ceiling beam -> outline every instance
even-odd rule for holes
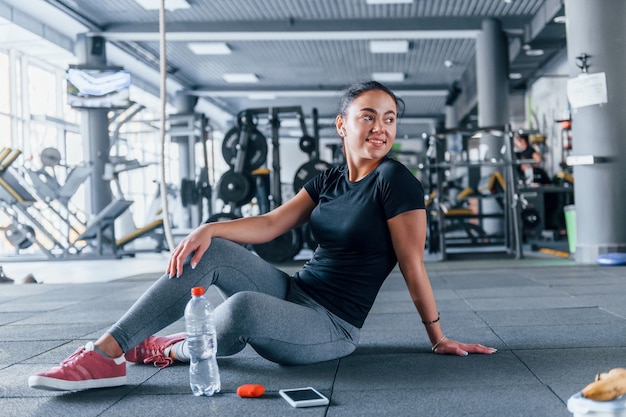
[[[37,19],[22,11],[10,5],[4,3],[0,3],[0,18],[7,24],[12,23],[64,49],[73,53],[74,47],[74,40],[68,37],[54,28],[50,26],[42,20]],[[4,44],[8,45],[10,43],[5,40]]]
[[[202,97],[206,96],[211,97],[221,97],[225,98],[244,97],[251,95],[265,94],[280,97],[336,97],[346,86],[332,86],[321,88],[318,86],[301,86],[296,88],[278,87],[266,88],[208,88],[201,87],[196,89],[184,91],[187,94]],[[391,87],[394,92],[402,97],[422,97],[447,96],[449,86],[417,86],[403,85],[398,89]]]
[[[169,22],[166,27],[168,41],[251,41],[274,40],[345,40],[368,39],[438,39],[475,38],[480,31],[484,17],[429,17],[427,18],[385,19],[302,20],[247,21],[213,22]],[[108,24],[101,32],[94,33],[110,40],[137,41],[159,41],[158,23],[132,23]],[[513,18],[501,18],[504,30],[520,31],[529,19]]]

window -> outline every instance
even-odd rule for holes
[[[58,116],[57,109],[57,99],[59,96],[57,89],[58,84],[54,73],[43,69],[33,65],[28,65],[28,88],[29,106],[30,114],[35,115],[46,115],[55,117]]]
[[[10,106],[11,95],[10,94],[10,74],[9,67],[10,63],[8,54],[1,51],[0,52],[0,113],[6,114],[10,114],[11,111]]]
[[[0,113],[0,148],[9,147],[11,146],[11,139],[12,135],[11,130],[11,120],[10,116]]]

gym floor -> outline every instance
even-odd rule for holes
[[[295,414],[310,416],[477,416],[558,417],[572,416],[566,405],[568,398],[592,381],[597,373],[626,365],[626,302],[626,267],[579,265],[570,260],[528,252],[524,259],[461,259],[443,262],[429,261],[427,265],[441,312],[443,328],[449,337],[471,342],[478,342],[498,348],[496,355],[459,357],[434,355],[398,270],[394,271],[385,283],[364,326],[358,350],[347,358],[314,365],[286,367],[267,362],[249,348],[234,357],[219,359],[223,391],[214,397],[193,398],[188,385],[188,367],[180,364],[161,370],[151,366],[128,365],[128,386],[77,393],[58,393],[28,389],[27,376],[55,365],[82,344],[97,337],[114,322],[161,273],[168,254],[139,254],[134,258],[105,261],[3,263],[5,273],[16,280],[16,285],[0,285],[0,416],[106,416],[151,415],[290,416]],[[296,411],[278,396],[278,389],[313,386],[332,399],[329,406]],[[240,399],[234,391],[245,382],[264,384],[267,393],[259,399]],[[20,284],[22,277],[31,272],[41,284]],[[184,330],[180,320],[162,333]],[[279,266],[290,272],[301,265],[296,262]],[[209,291],[213,303],[221,302],[216,292]]]

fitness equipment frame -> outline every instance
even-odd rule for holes
[[[238,126],[227,133],[222,149],[225,159],[231,168],[218,182],[218,196],[229,206],[229,211],[215,215],[207,221],[218,221],[222,218],[226,220],[240,215],[234,212],[242,205],[250,201],[257,193],[261,214],[269,211],[282,204],[281,175],[279,132],[281,115],[295,114],[299,121],[304,138],[311,138],[308,134],[301,106],[288,106],[289,107],[254,108],[243,110],[238,115]],[[260,256],[270,262],[280,263],[290,260],[303,248],[303,238],[300,228],[290,231],[265,244],[253,245],[253,250]],[[272,160],[271,170],[261,168],[262,163],[266,163],[267,149],[267,142],[257,128],[256,123],[260,116],[266,116],[271,128]],[[269,189],[266,198],[256,191],[260,187]],[[317,152],[316,139],[311,147],[311,152]],[[269,174],[269,184],[265,183]]]
[[[269,120],[272,130],[271,143],[272,141],[272,168],[270,176],[270,193],[269,210],[276,208],[282,204],[282,199],[281,180],[280,176],[281,168],[280,162],[279,141],[280,114],[291,113],[295,113],[299,121],[303,135],[307,136],[307,130],[301,106],[294,106],[292,107],[278,107],[265,109],[269,116]],[[302,231],[298,228],[289,231],[269,242],[262,244],[253,245],[254,251],[264,259],[270,262],[279,263],[291,260],[299,253],[303,246]]]
[[[63,186],[58,182],[54,169],[57,166],[62,166],[60,162],[61,157],[59,151],[54,148],[45,148],[40,155],[43,166],[36,171],[25,166],[19,170],[23,177],[28,177],[34,191],[39,198],[52,210],[67,223],[69,230],[68,240],[73,238],[70,235],[76,236],[84,231],[86,223],[86,214],[81,211],[77,208],[72,206],[71,199],[80,187],[92,173],[93,169],[90,164],[81,164],[71,167],[64,166],[68,171]],[[47,168],[52,168],[52,173],[48,172]]]
[[[429,177],[430,197],[438,197],[432,199],[434,211],[429,210],[429,251],[433,253],[440,252],[442,260],[447,258],[447,248],[451,246],[448,240],[446,226],[452,217],[463,221],[493,217],[504,218],[504,233],[503,240],[496,242],[503,244],[504,250],[519,259],[523,257],[520,214],[521,210],[520,196],[518,191],[514,168],[517,163],[513,156],[513,133],[509,125],[505,126],[485,127],[476,129],[480,132],[494,134],[503,138],[504,150],[501,161],[493,162],[489,161],[454,163],[444,162],[439,145],[446,135],[452,133],[464,133],[454,129],[444,131],[430,137],[431,151],[426,167]],[[462,213],[455,213],[447,214],[441,200],[444,193],[444,171],[453,166],[463,166],[472,167],[489,166],[502,168],[504,176],[498,172],[488,178],[488,183],[485,191],[493,193],[490,197],[501,197],[502,214]],[[474,134],[477,132],[464,132]]]
[[[0,153],[0,203],[9,217],[13,220],[14,224],[29,228],[33,231],[25,235],[29,242],[17,242],[17,250],[28,248],[34,242],[48,258],[55,259],[78,254],[84,247],[78,238],[70,242],[69,236],[63,236],[53,222],[60,222],[66,224],[66,219],[61,216],[48,205],[37,198],[35,193],[30,189],[29,185],[21,182],[19,175],[13,172],[11,166],[21,154],[20,149],[4,148]],[[23,217],[29,221],[30,225],[22,225]]]

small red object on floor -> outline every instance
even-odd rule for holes
[[[262,396],[265,392],[265,386],[258,384],[245,384],[238,387],[236,392],[238,396],[245,398],[256,398]]]

